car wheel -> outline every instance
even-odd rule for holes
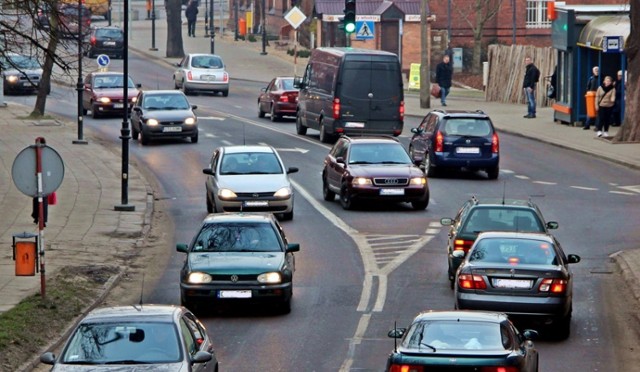
[[[132,139],[137,141],[139,136],[139,133],[133,125],[132,123],[131,125],[131,131]]]
[[[270,118],[272,122],[275,122],[279,120],[281,118],[275,112],[275,106],[276,105],[272,104],[270,110]]]
[[[209,196],[209,194],[207,191],[206,202],[207,212],[210,213],[214,213],[214,208]]]
[[[331,190],[330,190],[327,179],[326,180],[326,175],[323,175],[323,197],[325,201],[334,201],[336,193]]]
[[[145,146],[150,144],[150,140],[149,135],[145,134],[143,130],[141,130],[140,135],[140,140],[142,145]]]
[[[348,210],[352,209],[354,203],[353,199],[348,190],[347,184],[343,184],[341,188],[340,197],[340,202],[343,209]]]
[[[259,118],[263,118],[265,117],[265,113],[266,112],[262,111],[260,101],[258,101],[258,116]]]
[[[562,319],[555,324],[552,324],[550,329],[554,337],[558,340],[563,340],[567,339],[570,335],[571,311],[567,316]]]
[[[427,197],[427,200],[421,201],[415,201],[411,202],[413,209],[418,210],[424,210],[427,208],[429,201]]]
[[[173,78],[174,82],[174,89],[179,90],[179,86],[178,86],[176,78],[175,80],[175,75]]]
[[[185,296],[182,296],[181,294],[181,305],[186,308],[190,310],[192,313],[196,313],[197,307],[194,301]]]
[[[499,174],[499,166],[495,166],[495,167],[488,169],[487,170],[487,174],[489,179],[494,180],[498,178]]]
[[[321,122],[320,127],[320,133],[319,138],[322,143],[330,143],[331,141],[331,135],[327,134],[325,130],[326,129],[324,124],[325,123]]]
[[[430,160],[429,153],[427,152],[424,156],[423,160],[421,164],[421,168],[422,168],[427,177],[434,177],[437,175],[437,171],[435,167],[433,167]]]
[[[198,143],[199,136],[197,132],[196,133],[196,134],[190,137],[191,144],[192,143]]]
[[[282,217],[281,217],[283,221],[289,221],[293,219],[294,213],[292,208],[292,212],[282,213]]]
[[[306,135],[307,131],[307,127],[303,126],[301,116],[300,118],[299,112],[297,116],[296,114],[296,133],[299,135]]]
[[[92,118],[96,119],[100,117],[100,115],[95,105],[93,105],[92,104],[91,109]]]
[[[182,82],[182,90],[185,95],[189,95],[190,94],[190,90],[188,89],[184,80]]]
[[[223,97],[227,97],[229,93],[229,91],[227,90],[223,91],[222,90],[222,95]]]

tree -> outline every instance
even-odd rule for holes
[[[640,19],[640,4],[638,0],[629,1],[630,9],[630,32],[626,41],[625,50],[627,57],[628,75],[628,79],[625,83],[625,105],[624,120],[619,130],[613,140],[613,142],[640,142],[640,120],[637,103],[640,99],[640,58],[639,54],[640,50]]]
[[[182,21],[181,16],[182,4],[181,0],[165,0],[166,17],[167,27],[167,37],[166,58],[181,58],[185,56],[182,36]]]
[[[482,53],[482,44],[485,27],[487,23],[497,15],[501,8],[502,2],[504,0],[475,0],[475,3],[468,7],[455,6],[455,8],[459,14],[469,25],[472,30],[474,40],[472,62],[472,70],[474,74],[479,74],[482,70],[482,63],[481,59]]]

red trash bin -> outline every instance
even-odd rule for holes
[[[246,34],[246,21],[244,18],[240,18],[239,21],[238,28],[238,32],[240,36],[245,36]]]
[[[23,242],[16,242],[15,245],[16,252],[15,253],[15,276],[34,276],[36,267],[36,242],[21,241]]]
[[[596,92],[592,91],[587,91],[585,96],[586,106],[587,117],[590,118],[596,118],[597,114],[596,113],[595,101],[596,97]]]

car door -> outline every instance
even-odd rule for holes
[[[185,349],[186,354],[185,359],[189,360],[193,358],[197,352],[201,350],[200,347],[199,341],[194,334],[191,328],[188,326],[188,321],[183,314],[180,320],[181,335],[182,339],[182,343]],[[206,369],[209,363],[190,363],[191,371],[196,372],[212,371],[212,369]]]
[[[212,360],[204,364],[197,363],[193,365],[195,371],[204,371],[211,372],[215,371],[215,364],[216,360],[215,355],[215,351],[210,338],[205,328],[195,317],[192,313],[187,312],[183,316],[184,325],[186,325],[195,341],[196,351],[206,351],[213,355]],[[197,369],[198,365],[202,368]]]
[[[342,158],[346,162],[348,143],[345,139],[339,139],[330,152],[327,157],[326,162],[326,170],[327,180],[331,188],[339,190],[341,185],[342,175],[345,170],[345,164],[336,162],[338,158]]]
[[[217,179],[219,176],[220,168],[219,170],[220,159],[223,155],[221,149],[216,149],[212,156],[209,164],[210,168],[215,174],[207,176],[206,184],[206,188],[209,193],[210,199],[213,202],[215,202],[215,196],[219,189],[219,184]]]
[[[285,257],[287,264],[291,269],[292,272],[295,272],[295,255],[292,253],[287,253]],[[277,220],[274,220],[276,227],[286,249],[287,245],[288,245],[288,241],[285,235],[284,231],[281,226]]]
[[[427,114],[423,119],[418,127],[416,127],[417,132],[413,134],[413,135],[410,141],[410,154],[414,163],[419,164],[422,160],[424,156],[427,152],[428,142],[429,137],[427,134],[427,124],[430,119],[435,115],[432,114]]]
[[[187,68],[188,67],[189,55],[186,55],[180,62],[177,69],[175,70],[174,75],[174,80],[175,84],[173,84],[177,87],[182,87],[182,84],[185,79],[185,68]]]
[[[142,107],[145,97],[144,92],[140,91],[134,104],[131,111],[130,118],[132,129],[135,128],[136,131],[141,132],[141,125]]]
[[[273,79],[264,90],[265,91],[261,93],[259,101],[259,105],[260,105],[259,109],[264,112],[269,112],[270,108],[271,97],[271,93],[273,89],[276,84],[276,79]]]

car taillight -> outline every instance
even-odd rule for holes
[[[471,247],[473,243],[473,241],[469,240],[457,239],[455,240],[454,241],[454,250],[461,250],[465,252],[465,254],[468,252]]]
[[[192,73],[193,72],[189,71],[187,73],[187,79],[189,80],[193,80]]]
[[[399,110],[399,116],[400,120],[404,120],[405,109],[404,102],[405,101],[401,101],[400,103]]]
[[[492,153],[496,154],[499,153],[499,139],[497,134],[495,132],[492,137]]]
[[[485,282],[482,276],[476,275],[464,274],[458,275],[458,283],[461,288],[466,289],[486,289],[487,287]]]
[[[286,94],[282,94],[279,98],[279,101],[282,102],[289,102],[289,98]]]
[[[334,98],[333,105],[333,116],[334,120],[338,120],[340,117],[340,99],[338,98]]]
[[[444,150],[444,137],[441,131],[439,131],[436,133],[435,144],[435,152],[443,152]]]
[[[229,78],[228,75],[229,74],[225,72],[223,75],[223,82],[228,82]]]
[[[93,35],[90,39],[90,44],[95,46],[96,44],[96,37],[94,36]]]
[[[482,367],[480,368],[480,372],[517,372],[518,368],[514,366],[493,366],[491,367]]]
[[[546,292],[556,294],[560,294],[565,292],[567,285],[567,281],[563,279],[555,279],[547,278],[543,279],[539,287],[539,292]]]
[[[392,372],[424,372],[424,367],[415,365],[401,364],[392,364],[390,367],[389,371]]]

